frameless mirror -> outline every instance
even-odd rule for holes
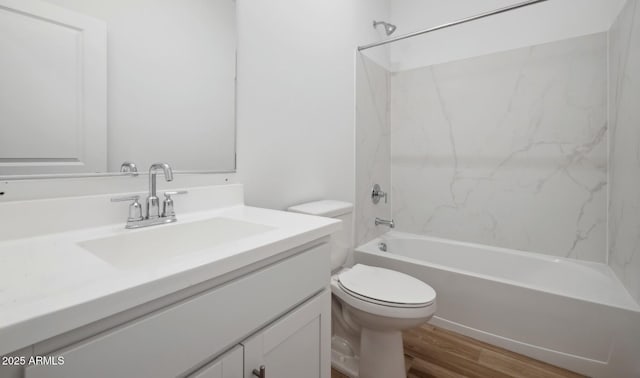
[[[7,178],[28,175],[119,173],[123,161],[134,162],[142,172],[155,161],[169,162],[176,171],[205,172],[227,172],[235,170],[236,17],[234,0],[20,0],[0,0],[0,177]]]

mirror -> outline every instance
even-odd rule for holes
[[[168,162],[178,172],[230,172],[235,170],[236,17],[234,0],[25,0],[18,1],[0,0],[0,148],[0,177],[7,179],[28,175],[65,175],[118,173],[124,161],[134,162],[141,173],[156,161]]]

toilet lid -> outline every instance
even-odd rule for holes
[[[338,275],[338,281],[343,288],[356,294],[379,301],[395,304],[410,305],[426,305],[432,303],[435,299],[436,293],[430,286],[419,280],[406,274],[387,269],[359,264],[350,269]]]

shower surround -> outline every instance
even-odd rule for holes
[[[390,197],[376,205],[373,204],[370,195],[373,185],[378,183],[383,191],[390,192],[391,188],[390,147],[390,104],[389,100],[390,88],[390,76],[384,67],[358,53],[356,61],[356,166],[356,200],[355,239],[357,246],[375,238],[388,230],[384,227],[375,227],[373,219],[377,217],[391,219],[391,208]]]
[[[636,0],[628,1],[609,33],[609,80],[610,84],[609,105],[609,118],[611,126],[610,168],[609,239],[609,264],[631,294],[640,304],[640,109],[638,105],[640,100],[640,6]]]
[[[600,33],[592,35],[405,71],[390,73],[361,54],[358,58],[357,132],[358,242],[366,241],[387,230],[377,230],[369,225],[373,212],[385,212],[373,206],[365,195],[369,185],[378,180],[385,185],[391,175],[392,215],[400,231],[598,262],[606,262],[607,160],[607,34]]]
[[[609,264],[636,301],[640,303],[640,105],[640,6],[637,0],[629,0],[609,30],[605,32],[404,71],[391,72],[358,53],[356,141],[357,205],[357,241],[359,245],[387,231],[373,226],[373,216],[393,217],[399,231]],[[389,206],[374,206],[368,197],[370,186],[377,181],[385,188],[391,184]]]
[[[606,116],[606,33],[592,35],[391,74],[391,150],[393,186],[393,216],[402,231],[565,257],[601,262],[606,262],[607,125]]]

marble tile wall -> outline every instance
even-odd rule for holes
[[[609,177],[610,183],[609,223],[609,264],[634,298],[640,302],[640,88],[640,5],[637,0],[629,0],[609,33],[609,97],[610,149]]]
[[[399,230],[546,254],[602,262],[606,262],[607,164],[607,33],[601,33],[391,74],[391,171],[393,179],[393,215]],[[373,171],[383,168],[382,158],[387,152],[379,137],[388,132],[380,119],[365,133],[359,121],[358,136],[359,146],[377,150],[372,172],[360,172],[358,198]]]
[[[388,71],[363,54],[358,52],[356,66],[356,197],[355,222],[355,241],[357,245],[374,238],[387,231],[385,227],[374,227],[375,216],[387,219],[391,219],[391,196],[386,204],[382,201],[376,205],[372,203],[370,195],[373,184],[378,183],[384,191],[390,191],[391,184],[390,169],[390,135],[389,110],[390,76]]]

